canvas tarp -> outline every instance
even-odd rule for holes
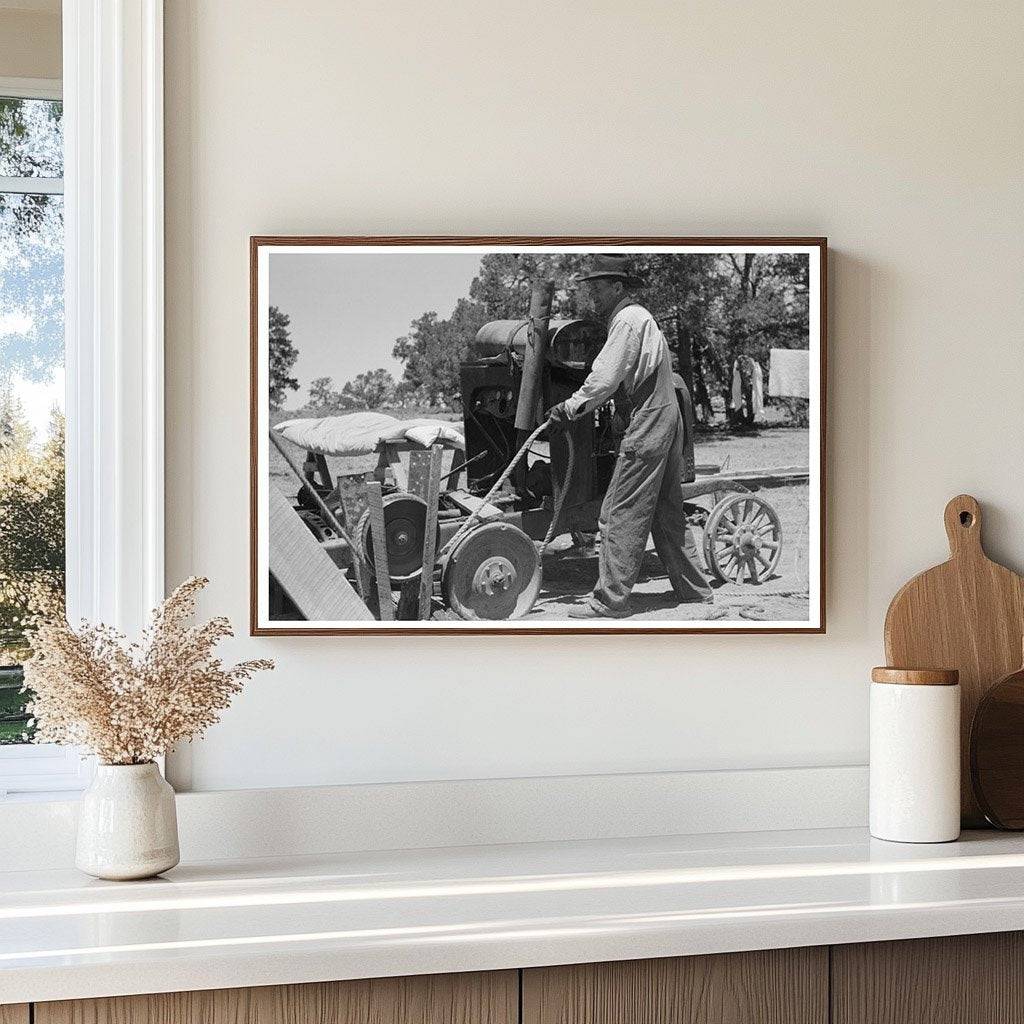
[[[464,436],[455,424],[437,419],[422,419],[400,420],[386,414],[366,411],[337,416],[288,420],[276,425],[274,431],[297,446],[311,452],[334,456],[355,456],[372,454],[382,442],[411,442],[427,448],[436,443],[448,448],[465,449]]]

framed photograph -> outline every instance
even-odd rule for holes
[[[825,627],[826,240],[822,238],[252,237],[251,244],[251,629],[254,635],[381,633],[824,633]]]

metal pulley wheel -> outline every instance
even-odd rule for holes
[[[782,529],[778,514],[769,503],[758,497],[748,494],[732,494],[724,498],[713,507],[704,530],[703,545],[706,567],[719,579],[725,582],[760,584],[773,575],[779,563],[782,545]]]
[[[490,522],[469,531],[454,547],[442,572],[442,591],[446,605],[464,620],[495,620],[520,618],[530,611],[539,593],[541,584],[541,568],[534,542],[518,527],[502,522]]]
[[[421,574],[427,513],[426,502],[418,496],[404,492],[394,492],[383,496],[384,533],[390,579],[400,582],[416,578]],[[361,556],[371,569],[375,570],[375,563],[369,510],[360,517],[356,531],[356,542],[360,548]],[[439,537],[435,541],[435,551]]]

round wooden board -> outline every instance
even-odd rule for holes
[[[987,820],[996,827],[1017,830],[1024,829],[1024,667],[994,684],[981,699],[972,723],[970,737],[970,770],[974,796]]]

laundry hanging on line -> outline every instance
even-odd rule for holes
[[[809,349],[778,349],[772,348],[770,352],[768,391],[769,397],[796,398],[810,398],[809,378]]]

